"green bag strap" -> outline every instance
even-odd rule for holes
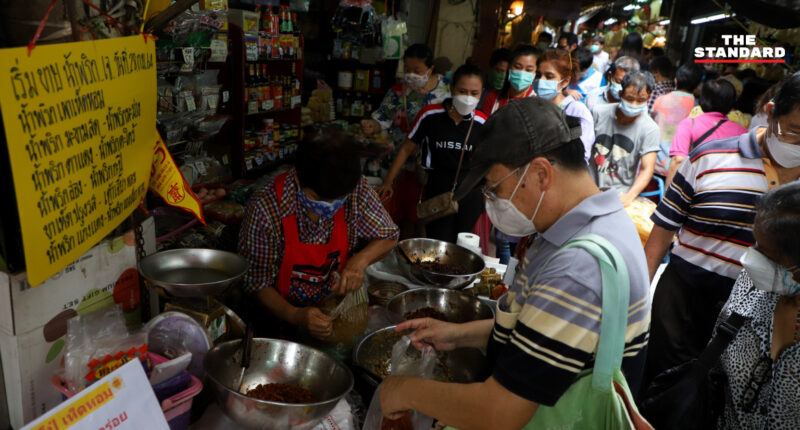
[[[606,392],[611,391],[614,368],[621,368],[627,328],[627,310],[629,306],[630,294],[630,286],[629,275],[625,261],[615,246],[606,239],[596,234],[587,234],[568,241],[539,268],[534,279],[533,285],[541,272],[555,256],[569,248],[578,247],[588,251],[598,262],[601,270],[602,284],[602,311],[600,337],[593,372],[593,385],[596,389]],[[524,294],[525,300],[530,293],[531,288],[527,288]]]

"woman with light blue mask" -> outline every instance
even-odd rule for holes
[[[721,355],[719,365],[725,374],[727,382],[724,392],[725,407],[717,428],[722,429],[757,428],[795,429],[800,421],[800,405],[797,401],[800,385],[796,372],[800,365],[800,252],[800,182],[794,181],[774,189],[763,195],[757,204],[753,232],[756,244],[744,252],[741,262],[744,268],[736,282],[718,320],[718,326],[734,312],[746,318],[736,337]]]
[[[528,45],[522,45],[515,49],[512,53],[509,71],[507,80],[503,88],[499,90],[491,91],[484,100],[480,110],[489,116],[505,105],[511,100],[536,96],[532,86],[534,80],[536,75],[537,65],[537,58],[542,52],[535,47]]]
[[[591,152],[591,147],[595,140],[593,119],[590,111],[583,103],[563,94],[563,90],[572,83],[578,82],[577,75],[580,67],[574,55],[564,50],[556,49],[544,52],[537,61],[537,77],[533,86],[539,97],[549,100],[564,110],[566,114],[580,119],[582,132],[581,139],[585,149],[585,159],[588,163]]]

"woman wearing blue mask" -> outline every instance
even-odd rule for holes
[[[620,102],[595,107],[592,111],[595,128],[595,139],[589,164],[589,170],[599,187],[604,188],[612,187],[618,190],[623,204],[627,205],[644,190],[651,181],[655,168],[657,153],[660,148],[660,129],[647,113],[647,102],[655,84],[654,78],[647,72],[632,72],[625,75],[621,83]]]
[[[537,65],[536,67],[537,58],[542,52],[535,47],[528,45],[521,45],[513,51],[510,64],[510,68],[508,72],[508,78],[502,89],[493,91],[488,94],[484,100],[480,110],[489,116],[505,105],[511,100],[536,96],[532,86],[533,81],[536,75]]]
[[[722,354],[719,363],[727,378],[724,394],[725,407],[719,422],[719,429],[761,428],[782,429],[795,429],[800,421],[800,404],[796,401],[800,391],[800,382],[795,371],[800,367],[800,244],[800,182],[795,181],[772,190],[763,195],[757,203],[753,234],[757,245],[746,250],[741,260],[744,269],[737,280],[718,320],[718,325],[734,312],[747,318],[738,334]]]
[[[246,209],[239,240],[239,253],[250,260],[250,268],[244,280],[244,290],[249,293],[278,320],[303,329],[316,338],[324,339],[332,334],[332,319],[314,306],[333,292],[340,294],[361,288],[366,267],[386,254],[395,246],[398,233],[397,228],[360,172],[360,165],[353,139],[333,130],[323,130],[307,134],[298,147],[295,168],[281,175],[253,195]]]
[[[581,140],[585,148],[585,158],[588,163],[592,145],[595,139],[593,118],[589,110],[583,103],[563,94],[563,90],[569,85],[576,82],[579,65],[575,58],[576,55],[564,50],[548,50],[541,55],[537,61],[538,77],[534,82],[533,87],[539,97],[549,100],[564,110],[567,115],[580,118],[582,131]]]

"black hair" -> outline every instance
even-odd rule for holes
[[[480,68],[474,65],[470,64],[464,64],[457,68],[452,77],[451,83],[451,87],[454,88],[461,78],[467,76],[477,76],[483,84],[483,74]]]
[[[543,41],[543,39],[545,39],[549,42],[548,45],[552,42],[553,38],[552,34],[546,31],[541,31],[543,32],[540,32],[537,38],[537,43]]]
[[[313,129],[308,130],[297,148],[295,166],[300,187],[312,188],[321,198],[330,199],[339,198],[353,191],[359,182],[361,175],[361,168],[354,139],[350,136],[332,128]]]
[[[594,56],[591,51],[583,47],[580,47],[574,51],[573,55],[574,55],[579,65],[580,71],[587,70],[593,64]]]
[[[632,32],[624,37],[621,47],[619,51],[618,56],[631,56],[637,59],[637,60],[641,58],[643,50],[643,42],[642,35],[637,32]]]
[[[664,56],[665,54],[664,49],[660,47],[656,46],[655,46],[650,49],[651,54],[655,57]]]
[[[676,88],[679,90],[691,93],[701,81],[704,74],[703,68],[693,63],[688,63],[680,66],[677,70],[675,76],[677,83]]]
[[[493,67],[497,64],[504,61],[510,63],[512,58],[512,54],[510,50],[505,48],[500,48],[493,51],[491,55],[489,65]]]
[[[510,64],[520,57],[525,56],[534,56],[538,57],[542,52],[541,50],[531,45],[520,45],[514,49],[511,53],[511,59]]]
[[[578,38],[576,34],[571,32],[562,32],[559,36],[558,40],[560,41],[562,38],[566,38],[566,42],[567,47],[569,47],[573,45],[578,43]]]
[[[800,109],[800,72],[795,72],[782,85],[773,99],[775,106],[772,114],[772,118],[780,117],[790,113],[795,109]]]
[[[670,79],[674,79],[674,68],[671,62],[668,57],[662,55],[655,57],[650,61],[649,66],[649,70],[652,72],[657,72],[666,78]]]
[[[647,94],[652,94],[655,86],[655,80],[652,74],[648,72],[634,71],[636,72],[628,72],[622,80],[621,83],[622,89],[621,94],[628,86],[633,86],[637,93],[646,88]]]
[[[699,103],[704,113],[713,112],[717,112],[726,115],[729,113],[736,101],[736,94],[734,86],[728,81],[724,79],[717,79],[704,82],[699,99]]]
[[[410,46],[404,51],[403,59],[412,58],[423,60],[425,65],[430,68],[433,64],[434,56],[433,51],[425,44],[418,43]]]
[[[775,240],[778,251],[782,254],[787,254],[793,265],[800,265],[800,181],[793,181],[769,191],[761,196],[756,205],[756,219],[761,230]]]

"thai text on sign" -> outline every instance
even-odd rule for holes
[[[28,279],[31,285],[38,285],[83,254],[121,223],[137,206],[147,190],[152,159],[152,145],[155,140],[156,88],[155,42],[139,35],[107,40],[38,46],[28,57],[27,48],[0,49],[0,100],[18,207]]]

